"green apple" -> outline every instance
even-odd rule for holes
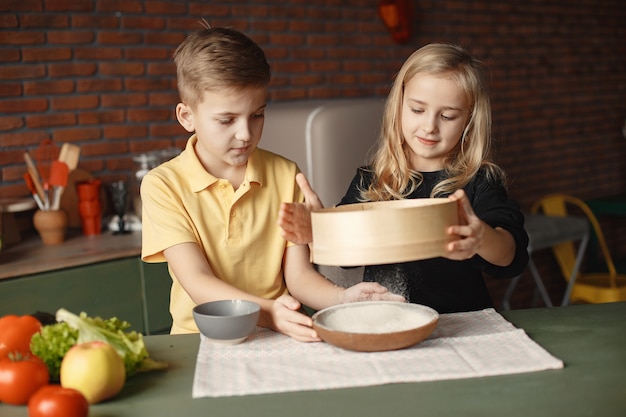
[[[111,345],[102,341],[92,341],[73,346],[65,355],[62,361],[60,369],[60,381],[62,386],[66,388],[73,388],[81,392],[91,405],[113,397],[120,392],[125,382],[125,370],[123,359]]]

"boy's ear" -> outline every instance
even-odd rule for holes
[[[178,121],[182,127],[186,130],[191,133],[195,130],[194,126],[193,117],[193,113],[190,107],[183,103],[178,103],[176,107],[176,116]]]

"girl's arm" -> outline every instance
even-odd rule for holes
[[[348,288],[338,286],[317,272],[309,259],[309,250],[307,245],[294,245],[287,248],[284,263],[284,276],[290,293],[297,299],[309,307],[318,310],[337,304],[361,301],[369,301],[380,300],[405,302],[404,297],[390,292],[384,287],[377,283],[371,282],[362,282]]]

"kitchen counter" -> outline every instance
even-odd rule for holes
[[[90,417],[171,416],[285,416],[312,417],[345,415],[362,417],[401,416],[520,416],[546,417],[595,415],[600,416],[622,416],[626,410],[626,348],[626,303],[613,303],[507,311],[502,313],[505,318],[526,331],[528,335],[553,355],[564,361],[564,369],[500,376],[429,382],[395,384],[358,388],[233,397],[192,399],[191,395],[199,338],[198,334],[149,336],[145,338],[148,350],[154,359],[168,361],[168,370],[138,375],[129,379],[120,395],[111,401],[90,407]],[[7,417],[27,416],[26,407],[0,405],[0,415]]]
[[[171,317],[169,313],[169,296],[171,282],[166,263],[148,264],[140,261],[141,243],[141,231],[122,235],[114,235],[108,231],[96,236],[85,236],[76,232],[70,234],[62,244],[54,246],[44,246],[38,235],[28,237],[21,242],[0,252],[0,315],[11,314],[31,314],[38,311],[54,314],[60,307],[78,313],[85,311],[89,316],[116,317],[130,322],[134,329],[145,334],[169,332]]]
[[[48,246],[43,245],[38,235],[27,236],[22,242],[0,251],[0,280],[73,267],[140,255],[141,249],[141,231],[122,235],[114,235],[109,231],[104,231],[101,235],[85,236],[75,231],[70,231],[64,242],[60,245]]]

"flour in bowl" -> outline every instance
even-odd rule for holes
[[[391,303],[354,303],[348,307],[340,308],[335,311],[330,312],[324,318],[322,325],[332,330],[350,333],[357,333],[378,334],[398,332],[414,329],[422,326],[432,321],[433,317],[428,312],[415,309],[410,306],[403,304],[398,305]]]

